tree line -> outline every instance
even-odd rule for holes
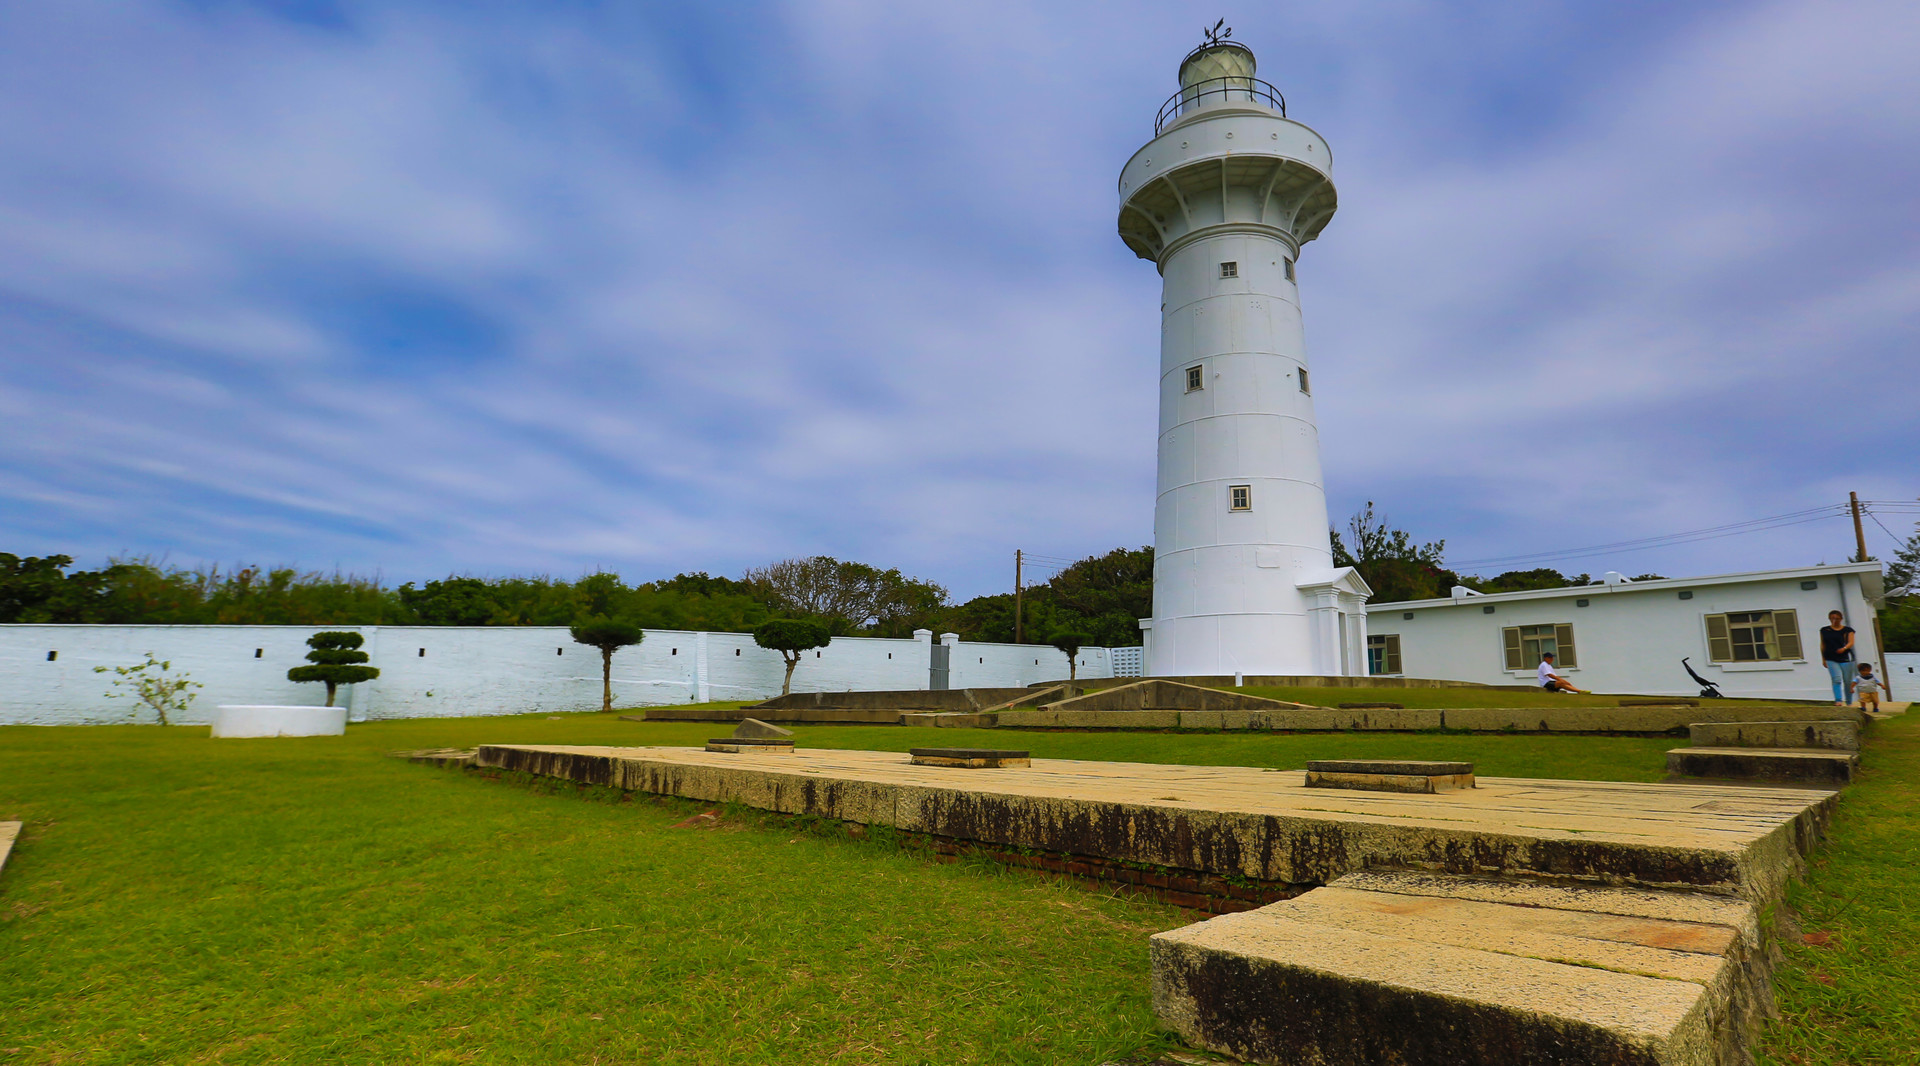
[[[0,622],[83,622],[133,624],[204,624],[566,626],[587,618],[608,618],[651,629],[751,632],[773,619],[803,619],[821,624],[832,635],[908,637],[917,629],[956,633],[967,640],[1014,643],[1016,599],[1010,590],[954,603],[942,585],[889,569],[823,556],[782,560],[731,578],[696,572],[632,585],[605,571],[578,578],[458,576],[390,587],[373,578],[297,570],[166,566],[147,559],[118,559],[95,571],[73,570],[70,556],[23,557],[0,552]],[[1153,549],[1119,548],[1077,561],[1022,595],[1025,642],[1050,645],[1061,634],[1090,646],[1129,646],[1141,642],[1137,621],[1152,613]],[[1491,578],[1456,573],[1444,564],[1445,540],[1422,542],[1387,521],[1370,502],[1330,536],[1335,565],[1355,567],[1373,590],[1375,603],[1447,597],[1455,584],[1486,593],[1568,587],[1590,583],[1592,577],[1544,568],[1503,572]],[[1888,650],[1920,652],[1920,532],[1916,532],[1886,566],[1888,605],[1881,623]]]
[[[464,575],[391,587],[372,577],[291,568],[167,566],[149,559],[114,559],[98,570],[75,569],[70,555],[32,557],[0,552],[0,623],[570,626],[587,619],[608,619],[648,629],[754,632],[772,620],[793,619],[817,623],[831,635],[908,637],[917,629],[957,633],[965,640],[1012,641],[1012,593],[953,603],[945,587],[889,569],[823,556],[784,560],[746,571],[739,579],[698,572],[630,584],[614,573],[591,573],[574,580],[543,576],[480,577]],[[1057,633],[1076,633],[1087,645],[1139,643],[1135,618],[1146,616],[1151,602],[1151,549],[1121,550],[1080,562],[1025,595],[1028,642],[1046,645]]]

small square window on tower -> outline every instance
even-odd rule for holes
[[[1186,388],[1188,392],[1204,389],[1203,368],[1198,366],[1186,368]]]
[[[1303,367],[1298,370],[1298,376],[1299,390],[1303,393],[1310,395],[1309,375],[1307,368]]]
[[[1221,262],[1219,268],[1221,278],[1236,278],[1238,275],[1238,266],[1237,261]]]
[[[1295,263],[1290,259],[1284,261],[1284,275],[1287,281],[1292,282],[1296,280]]]
[[[1236,485],[1230,487],[1230,511],[1251,511],[1251,485]]]

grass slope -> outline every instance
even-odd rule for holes
[[[0,880],[0,1055],[5,1062],[171,1063],[438,1062],[527,1063],[969,1062],[1092,1063],[1166,1045],[1148,1007],[1146,936],[1192,920],[1174,908],[983,865],[942,865],[879,840],[857,841],[738,811],[711,830],[679,827],[696,808],[672,801],[596,802],[381,758],[384,750],[487,742],[689,744],[723,731],[710,724],[632,723],[594,714],[385,722],[356,725],[345,738],[210,741],[202,727],[0,728],[0,819],[24,819],[24,838]],[[1484,774],[1656,780],[1669,739],[1560,736],[1084,734],[1021,734],[1017,744],[1043,756],[1294,767],[1321,755],[1471,759]],[[1007,733],[838,726],[799,729],[804,745],[884,749],[1010,742]]]
[[[1877,724],[1854,785],[1843,794],[1828,845],[1814,856],[1806,878],[1789,889],[1788,902],[1805,935],[1797,942],[1789,941],[1777,991],[1781,1017],[1764,1033],[1758,1059],[1768,1066],[1819,1064],[1909,1064],[1920,1061],[1920,797],[1920,713]]]

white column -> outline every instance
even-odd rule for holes
[[[708,634],[705,630],[695,633],[694,649],[695,665],[695,701],[699,703],[711,702],[711,692],[708,663]]]

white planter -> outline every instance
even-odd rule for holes
[[[219,705],[211,727],[211,736],[217,738],[278,737],[344,735],[348,709],[342,706],[328,707],[257,705]]]

